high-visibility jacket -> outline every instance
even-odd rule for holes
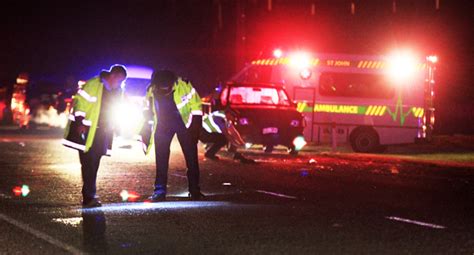
[[[173,86],[173,98],[184,124],[188,129],[191,125],[193,115],[202,116],[202,104],[200,96],[190,82],[185,81],[179,77]],[[145,99],[146,104],[145,108],[144,121],[140,133],[141,138],[140,138],[144,145],[144,150],[147,155],[152,147],[157,124],[160,120],[157,119],[157,112],[154,93],[153,92],[152,86],[148,86],[147,93]]]
[[[97,76],[87,81],[78,91],[73,97],[73,102],[69,117],[68,123],[65,130],[65,135],[62,144],[68,147],[76,149],[84,152],[88,152],[94,141],[101,109],[102,97],[104,86],[99,76]],[[78,133],[77,128],[82,125],[86,127],[86,132],[83,137]],[[106,155],[110,155],[111,151],[111,143],[108,148]]]
[[[203,121],[202,126],[204,130],[209,133],[216,133],[223,134],[226,128],[225,124],[226,122],[226,117],[224,111],[214,111],[212,112],[203,116]]]
[[[238,147],[244,145],[245,143],[242,137],[231,121],[227,121],[226,115],[224,111],[220,110],[218,111],[214,111],[210,113],[203,116],[202,128],[209,133],[220,134],[224,135],[229,142],[233,145]]]

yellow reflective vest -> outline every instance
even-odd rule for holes
[[[186,127],[188,129],[191,125],[193,115],[197,115],[202,116],[202,104],[200,96],[190,82],[185,81],[179,77],[173,87],[173,98],[177,108]],[[148,86],[147,93],[145,99],[145,111],[144,122],[140,132],[141,140],[144,144],[144,150],[147,155],[151,149],[153,144],[154,134],[159,120],[157,120],[157,113],[155,103],[155,99],[152,86]]]
[[[69,114],[69,119],[65,131],[64,139],[62,141],[62,145],[85,152],[88,152],[94,141],[99,118],[102,100],[102,95],[104,87],[100,77],[96,76],[85,83],[73,97],[73,102],[71,110]],[[83,137],[77,131],[77,127],[81,125],[86,127],[86,132]],[[107,155],[110,155],[111,148],[108,148]]]

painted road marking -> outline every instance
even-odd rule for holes
[[[187,176],[178,174],[170,174],[170,175],[181,178],[187,178]]]
[[[445,229],[446,227],[439,225],[423,222],[414,220],[406,219],[398,217],[390,216],[391,217],[386,217],[387,219],[396,221],[408,223],[422,226],[437,229]]]
[[[65,250],[73,254],[85,254],[85,253],[78,249],[72,246],[62,242],[47,234],[40,231],[34,229],[28,225],[9,217],[6,215],[0,213],[0,219],[1,219],[27,232],[38,238],[39,238],[57,247]]]
[[[276,193],[268,191],[260,190],[256,190],[256,192],[257,192],[269,195],[280,197],[291,199],[297,199],[297,197],[293,196],[286,195],[284,194]]]

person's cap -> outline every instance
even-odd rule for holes
[[[125,66],[120,64],[114,64],[108,69],[110,70],[102,70],[100,74],[102,75],[108,73],[106,74],[111,74],[116,73],[123,74],[126,78],[127,76],[127,70]]]
[[[176,81],[178,77],[176,75],[173,71],[167,70],[158,70],[153,72],[151,79],[151,83],[159,87],[165,87],[172,86]]]

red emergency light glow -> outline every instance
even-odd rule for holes
[[[413,76],[419,64],[416,60],[416,58],[411,52],[407,51],[402,51],[400,52],[396,52],[391,55],[388,60],[388,73],[394,81],[405,81]]]
[[[438,62],[438,57],[435,55],[431,55],[427,57],[427,61],[432,62],[430,63],[434,63],[433,64]]]
[[[300,73],[300,77],[304,80],[306,80],[310,78],[312,74],[311,70],[308,68],[303,69]]]
[[[294,67],[302,69],[310,67],[311,63],[311,56],[306,52],[296,52],[290,56],[290,65]]]
[[[14,190],[12,190],[15,196],[20,196],[22,193],[21,187],[19,186],[17,186],[12,189]]]
[[[15,196],[20,196],[20,195],[24,197],[26,197],[30,192],[29,186],[25,185],[20,186],[22,187],[18,186],[14,187],[13,190],[12,190]]]
[[[132,191],[128,192],[127,190],[122,190],[120,194],[121,197],[123,201],[135,201],[140,197],[137,193]]]
[[[283,56],[283,53],[281,49],[276,49],[273,51],[273,55],[275,58],[279,58]]]

